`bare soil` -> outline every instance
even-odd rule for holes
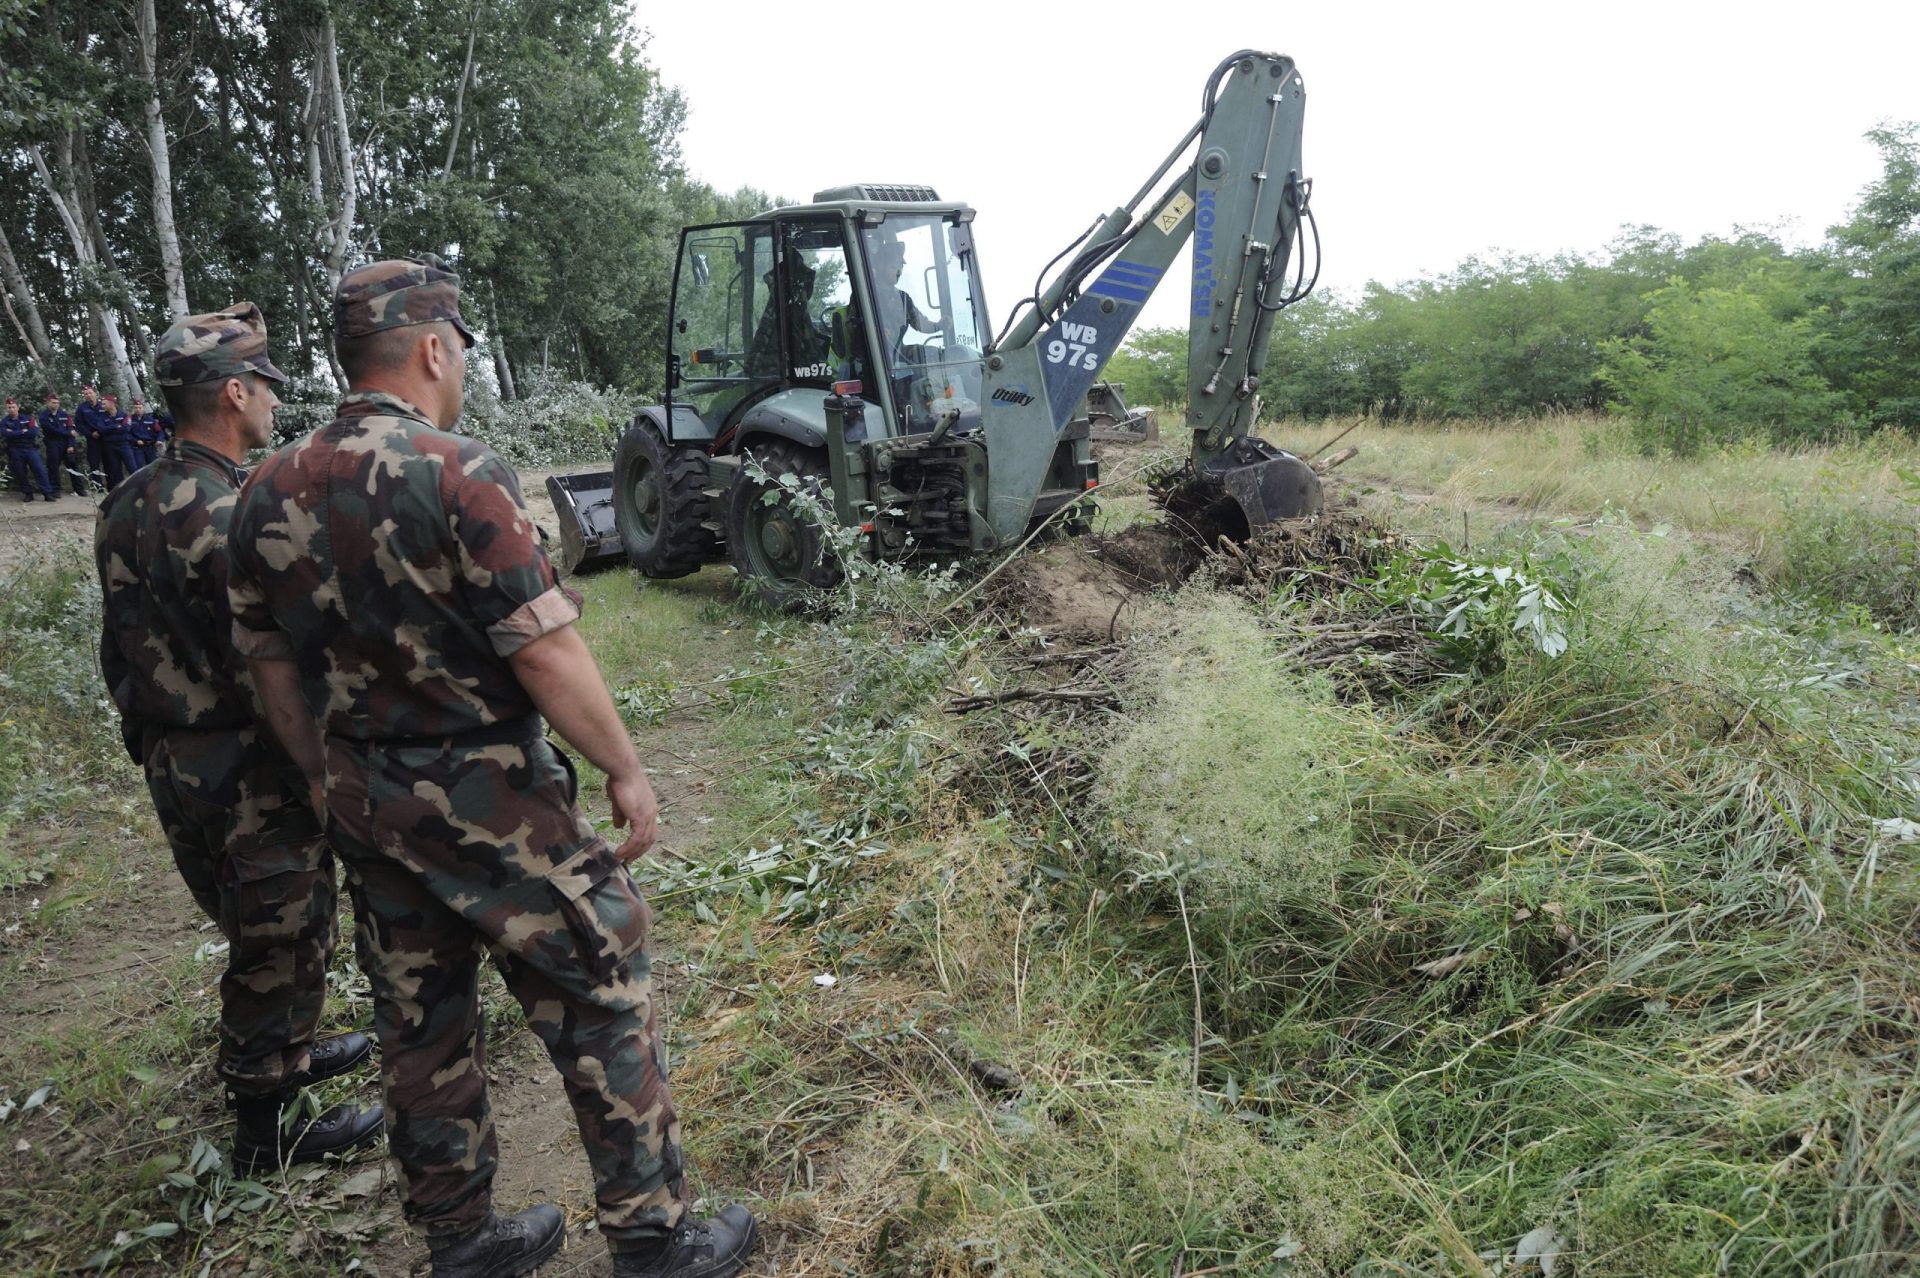
[[[1136,620],[1139,605],[1157,590],[1181,585],[1204,568],[1223,586],[1245,586],[1257,594],[1270,591],[1282,579],[1311,578],[1330,569],[1346,581],[1366,575],[1384,558],[1394,538],[1353,504],[1332,503],[1321,515],[1271,524],[1243,544],[1215,541],[1211,548],[1196,534],[1171,523],[1135,524],[1113,535],[1096,535],[1053,543],[1010,564],[990,586],[989,600],[1013,619],[1065,639],[1106,643],[1125,638]]]
[[[1205,556],[1198,544],[1162,524],[1138,524],[1112,535],[1097,535],[1057,542],[1024,556],[1008,566],[990,589],[990,602],[1014,620],[1071,640],[1109,642],[1129,634],[1139,604],[1157,589],[1178,584],[1189,577]]]

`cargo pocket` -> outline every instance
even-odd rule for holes
[[[603,838],[595,837],[588,845],[553,869],[548,880],[560,899],[560,909],[575,942],[580,961],[599,983],[612,975],[619,964],[644,946],[650,929],[651,910],[626,869]]]
[[[223,859],[222,930],[229,940],[287,944],[300,939],[329,934],[335,898],[333,870],[324,842],[315,839],[248,849]]]

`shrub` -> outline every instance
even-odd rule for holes
[[[610,464],[614,442],[629,420],[634,406],[614,392],[533,370],[520,382],[521,398],[504,402],[470,368],[467,395],[457,429],[488,444],[517,467],[562,467],[570,465]],[[331,422],[339,397],[328,379],[297,378],[282,390],[283,404],[275,419],[275,447],[297,439]]]
[[[1857,607],[1882,624],[1901,631],[1920,627],[1920,499],[1920,475],[1902,472],[1909,482],[1907,491],[1889,496],[1875,495],[1835,475],[1829,476],[1815,499],[1789,497],[1784,506],[1782,534],[1771,575],[1773,584],[1784,592],[1844,607]]]
[[[19,571],[0,582],[0,631],[7,639],[0,647],[0,834],[17,822],[67,814],[110,785],[124,786],[125,756],[117,731],[118,720],[103,685],[97,657],[101,617],[100,595],[89,566]],[[0,853],[0,872],[6,868],[6,856]]]
[[[1643,451],[1692,455],[1711,442],[1732,440],[1754,431],[1779,444],[1812,442],[1852,430],[1855,424],[1844,411],[1845,397],[1829,386],[1816,365],[1814,317],[1781,318],[1773,310],[1758,271],[1748,284],[1737,288],[1697,288],[1679,277],[1652,294],[1647,336],[1613,340],[1606,345],[1603,379],[1619,394],[1615,406],[1630,418]]]

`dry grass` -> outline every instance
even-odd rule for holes
[[[1882,435],[1859,444],[1780,451],[1756,445],[1735,445],[1688,459],[1645,456],[1635,451],[1623,423],[1599,416],[1563,416],[1535,421],[1464,423],[1443,427],[1363,424],[1342,442],[1358,444],[1361,454],[1338,473],[1350,487],[1362,483],[1385,488],[1451,514],[1457,528],[1458,511],[1500,505],[1528,515],[1590,517],[1612,509],[1641,524],[1670,524],[1693,532],[1731,538],[1744,552],[1763,558],[1776,539],[1786,501],[1818,497],[1824,481],[1838,475],[1867,494],[1889,494],[1905,486],[1896,471],[1920,465],[1920,445],[1898,435]],[[1291,447],[1308,447],[1336,433],[1345,423],[1277,423],[1262,433]]]

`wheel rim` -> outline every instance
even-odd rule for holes
[[[662,499],[660,475],[650,459],[643,456],[633,459],[628,497],[628,515],[635,530],[643,539],[652,540],[659,530]]]
[[[807,567],[805,552],[808,542],[806,523],[784,500],[767,506],[756,500],[748,515],[746,546],[749,561],[757,576],[784,581],[803,581]]]

